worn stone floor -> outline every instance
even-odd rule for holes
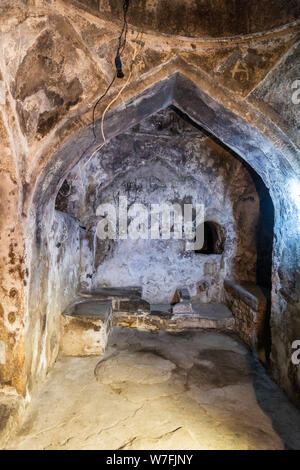
[[[235,336],[215,331],[191,330],[179,333],[143,331],[118,327],[114,327],[106,354],[102,357],[61,357],[49,374],[38,395],[28,407],[23,426],[19,433],[8,445],[9,449],[194,449],[300,449],[300,414],[273,382],[269,379],[261,365],[254,359]]]

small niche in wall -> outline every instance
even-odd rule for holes
[[[203,247],[199,250],[195,250],[195,253],[200,254],[204,254],[208,255],[213,254],[222,254],[224,250],[225,235],[225,231],[222,226],[215,222],[211,221],[204,221],[204,240]]]

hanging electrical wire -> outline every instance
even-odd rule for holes
[[[96,109],[98,105],[104,98],[114,83],[116,78],[124,78],[124,74],[122,70],[122,64],[121,57],[125,49],[127,38],[128,27],[127,16],[129,5],[129,0],[123,0],[123,25],[120,34],[118,38],[118,44],[116,52],[115,59],[116,72],[113,77],[112,81],[111,81],[103,95],[98,99],[93,108],[93,131],[94,137],[96,140],[95,125],[95,115]]]
[[[138,51],[137,45],[140,33],[138,33],[135,42],[135,46],[131,62],[130,72],[127,79],[125,83],[118,93],[110,102],[105,109],[102,115],[101,122],[101,132],[103,140],[102,144],[95,149],[87,161],[81,166],[79,170],[74,177],[71,182],[70,189],[71,189],[74,183],[78,178],[79,175],[89,163],[96,154],[98,152],[102,149],[106,142],[106,138],[104,132],[104,118],[107,112],[112,105],[120,96],[128,84],[131,78],[133,72],[133,68],[135,63],[135,60],[139,51],[142,47],[142,41]]]
[[[115,64],[117,72],[117,77],[119,78],[123,78],[124,76],[122,69],[122,67],[121,56],[126,46],[127,34],[128,29],[127,16],[129,5],[129,0],[124,0],[123,3],[123,26],[121,32],[119,36],[118,45],[117,51],[115,59]]]
[[[98,99],[93,107],[92,118],[92,128],[94,139],[81,154],[80,159],[81,160],[87,152],[95,143],[97,139],[96,134],[95,125],[95,121],[96,109],[99,104],[105,97],[108,93],[117,78],[121,79],[125,77],[122,68],[122,64],[121,57],[125,49],[127,41],[127,37],[128,27],[127,17],[129,5],[130,0],[123,0],[123,23],[122,28],[120,34],[118,38],[118,43],[115,58],[115,63],[116,71],[111,81],[105,91]],[[75,180],[73,179],[67,193],[64,193],[60,190],[59,192],[62,196],[67,197],[71,194],[72,184]],[[104,138],[103,129],[103,124],[102,127],[102,135]],[[128,82],[128,80],[125,85],[121,90],[123,90]],[[131,70],[130,77],[131,77],[132,72]],[[103,117],[102,120],[103,123]]]
[[[106,90],[100,97],[95,104],[93,108],[92,120],[93,122],[93,131],[94,139],[93,144],[94,144],[96,139],[95,122],[95,115],[96,109],[98,105],[104,98],[107,94],[114,83],[116,78],[116,74],[114,74],[113,78],[108,86]]]

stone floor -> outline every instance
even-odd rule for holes
[[[248,352],[235,336],[214,331],[154,332],[114,327],[107,351],[103,357],[68,357],[60,358],[50,373],[39,394],[28,407],[22,429],[6,448],[13,449],[229,449],[280,449],[289,448],[300,449],[300,414],[288,401],[285,396],[266,375],[263,368]]]

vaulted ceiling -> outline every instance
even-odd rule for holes
[[[282,26],[295,20],[300,17],[300,5],[299,0],[177,0],[131,0],[128,15],[128,22],[135,27],[143,30],[190,37],[216,37],[240,35],[258,33]],[[121,19],[122,15],[122,1],[116,0],[66,0],[67,2],[74,1],[94,13],[104,15],[110,20]]]

